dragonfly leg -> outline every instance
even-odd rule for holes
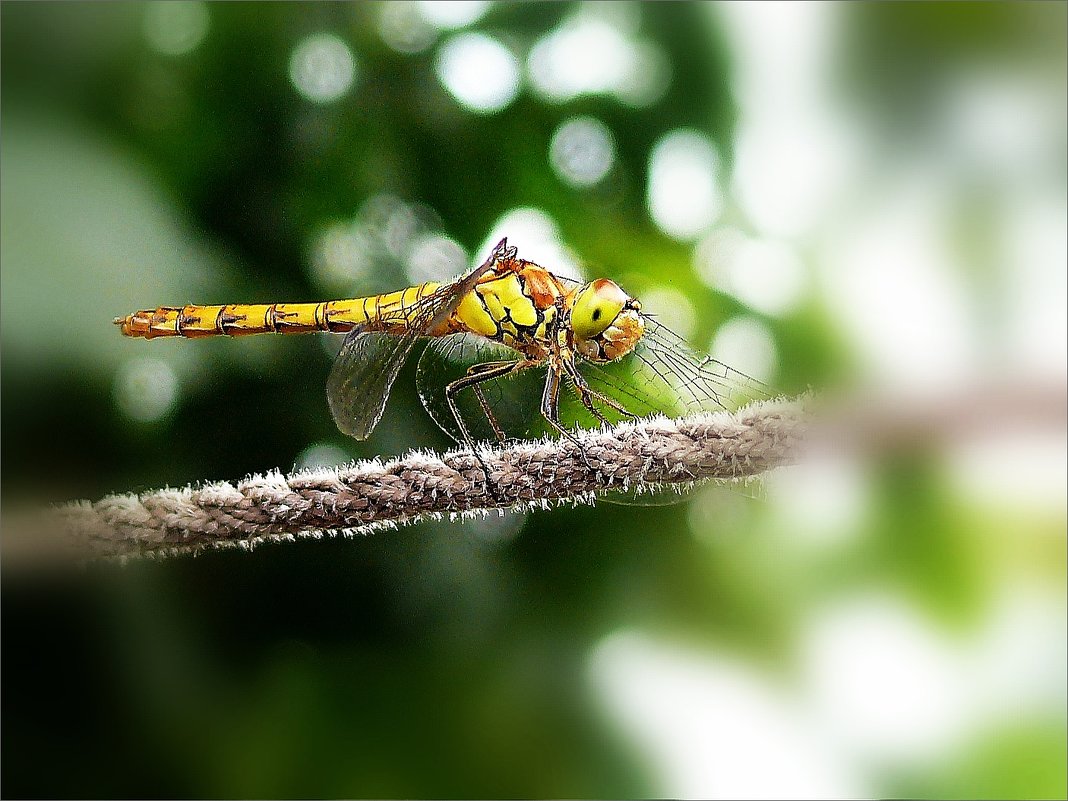
[[[487,488],[497,501],[503,502],[507,499],[498,497],[489,481],[489,469],[483,458],[476,448],[476,444],[456,404],[455,397],[459,392],[467,388],[473,388],[482,408],[499,439],[504,441],[504,435],[481,390],[478,385],[487,381],[502,377],[512,372],[528,367],[532,363],[525,361],[505,361],[501,362],[491,362],[475,365],[468,369],[467,375],[446,385],[445,392],[446,401],[463,437],[465,444],[475,456],[482,468],[486,480]]]
[[[594,469],[587,456],[584,448],[574,433],[561,423],[559,417],[559,394],[562,375],[560,369],[550,369],[548,375],[544,389],[541,407],[542,414],[549,424],[562,435],[576,445],[581,456],[587,467]]]
[[[469,368],[467,375],[448,384],[445,389],[445,397],[451,412],[460,430],[466,445],[474,450],[474,439],[456,404],[455,398],[458,393],[468,388],[474,388],[480,403],[496,433],[503,439],[503,434],[482,393],[479,384],[504,376],[518,369],[526,363],[517,361],[483,363]]]
[[[490,407],[480,386],[474,385],[472,389],[481,408],[487,420],[493,429],[499,443],[505,443],[506,437]]]
[[[611,424],[612,421],[608,420],[593,404],[594,397],[605,405],[626,417],[632,419],[638,419],[639,416],[631,412],[614,399],[590,387],[585,379],[572,363],[568,363],[565,367],[569,376],[573,382],[582,402],[591,413],[604,423]]]
[[[575,380],[573,383],[581,401],[588,411],[604,424],[610,425],[611,421],[597,408],[593,401],[592,391]]]
[[[491,408],[479,383],[475,383],[469,386],[474,393],[485,416],[500,443],[505,442],[506,436],[499,424]],[[488,371],[492,371],[503,365],[513,365],[513,371],[521,368],[520,363],[512,362],[489,362],[471,366],[466,373],[470,376],[478,376]],[[500,377],[495,374],[493,377]]]

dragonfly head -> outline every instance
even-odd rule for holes
[[[640,314],[640,303],[625,292],[620,286],[608,279],[598,279],[579,288],[573,296],[570,314],[570,324],[576,350],[587,359],[598,362],[610,362],[619,359],[632,351],[644,333],[645,324]]]

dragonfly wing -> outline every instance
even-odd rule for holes
[[[691,349],[683,337],[654,320],[645,318],[646,330],[637,354],[645,369],[655,374],[657,382],[671,386],[680,396],[680,403],[686,412],[727,410],[732,411],[753,401],[767,399],[771,396],[771,389],[762,382],[745,374],[710,356]]]
[[[633,352],[617,362],[602,364],[583,362],[579,370],[593,389],[615,400],[629,412],[639,417],[661,414],[671,417],[706,411],[733,410],[751,401],[769,397],[768,388],[760,382],[706,355],[698,354],[687,345],[684,339],[659,323],[646,318],[646,332]]]
[[[391,388],[419,335],[396,336],[378,331],[354,330],[347,337],[335,361],[327,383],[327,396],[333,419],[342,432],[357,439],[366,439],[380,420]]]
[[[482,397],[472,388],[463,389],[454,398],[457,409],[475,441],[495,442],[500,439],[499,432],[509,439],[529,438],[543,433],[539,405],[545,378],[545,369],[531,368],[477,384]],[[440,428],[457,442],[463,442],[463,436],[446,398],[446,385],[466,376],[474,366],[517,362],[521,357],[516,351],[472,334],[461,333],[430,339],[420,359],[417,371],[417,388],[424,407]],[[482,401],[490,411],[488,415]]]
[[[512,252],[503,239],[483,264],[463,277],[438,289],[395,315],[395,319],[385,318],[375,321],[375,331],[365,326],[349,333],[333,365],[327,384],[327,397],[334,421],[342,432],[361,440],[367,438],[380,420],[392,386],[417,340],[438,328],[456,308],[465,295],[473,289],[482,275],[491,270],[500,258],[508,257]],[[376,330],[380,327],[391,328],[390,332]]]
[[[769,389],[760,382],[710,357],[693,351],[681,336],[647,317],[645,334],[633,352],[619,361],[608,364],[582,363],[578,367],[591,389],[613,400],[632,414],[641,417],[657,414],[674,417],[692,413],[735,409],[753,400],[769,397]],[[702,486],[667,487],[650,492],[641,489],[610,492],[601,496],[601,500],[624,505],[654,506],[674,504],[689,499]],[[606,404],[599,404],[610,421],[626,417]]]

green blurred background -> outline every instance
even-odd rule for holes
[[[7,4],[1,7],[3,511],[45,503],[447,446],[417,401],[412,368],[402,375],[381,426],[366,444],[346,440],[332,425],[323,390],[336,340],[319,336],[148,342],[121,339],[111,317],[154,305],[315,300],[376,292],[461,272],[505,233],[525,256],[563,274],[613,277],[694,344],[786,391],[843,383],[919,397],[988,383],[1063,386],[1065,369],[1066,8],[1065,4],[279,3]],[[769,487],[765,500],[714,488],[679,506],[579,508],[409,527],[363,539],[314,540],[163,562],[3,575],[2,790],[5,796],[1065,797],[1065,434],[1027,428],[1018,435],[934,442],[887,459],[815,466]]]

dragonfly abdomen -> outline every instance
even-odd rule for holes
[[[125,336],[149,338],[176,337],[197,338],[215,336],[236,336],[266,333],[305,333],[319,331],[346,332],[359,325],[381,323],[383,328],[404,328],[407,321],[406,311],[438,288],[437,283],[426,283],[396,292],[360,298],[308,303],[193,305],[142,310],[114,320]]]

